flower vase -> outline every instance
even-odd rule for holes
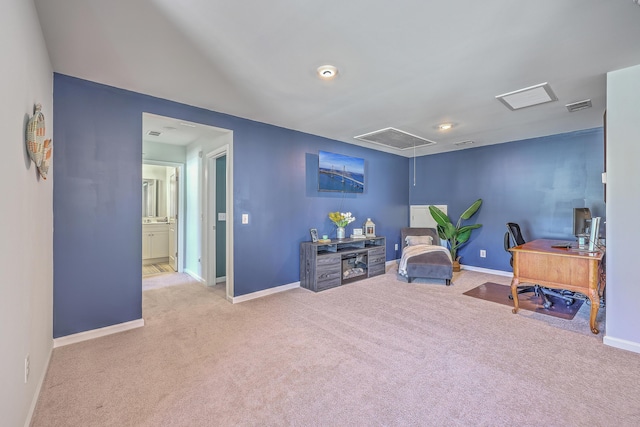
[[[345,237],[345,228],[343,227],[337,227],[337,230],[336,235],[337,239],[344,239]]]

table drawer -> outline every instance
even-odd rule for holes
[[[373,257],[369,256],[369,266],[370,268],[375,265],[380,264],[384,264],[386,261],[386,259],[384,255],[379,256]]]
[[[368,251],[369,255],[369,257],[375,257],[380,255],[385,256],[385,248],[383,247],[378,247],[380,248],[371,249]]]
[[[316,291],[319,291],[327,289],[334,287],[340,286],[341,284],[340,272],[339,271],[337,277],[333,278],[329,278],[323,279],[318,278],[316,289]]]
[[[341,257],[340,253],[335,255],[330,255],[318,256],[316,261],[317,269],[322,269],[320,268],[331,266],[336,266],[339,270],[341,261]]]
[[[385,274],[386,270],[385,269],[385,264],[377,264],[379,265],[371,266],[369,268],[369,277],[377,276],[378,275]]]
[[[331,268],[326,267],[321,269],[319,268],[316,272],[316,277],[318,281],[323,280],[331,280],[335,278],[340,278],[341,274],[341,271],[338,265],[338,268],[331,267]]]

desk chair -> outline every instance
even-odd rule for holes
[[[555,290],[543,287],[537,284],[532,285],[518,286],[517,294],[532,292],[537,296],[541,297],[543,301],[543,307],[547,309],[551,308],[553,304],[547,296],[553,296],[563,300],[567,306],[573,305],[575,298],[574,293],[566,290]],[[509,252],[510,247],[522,245],[526,243],[522,235],[520,227],[517,223],[508,222],[506,225],[508,231],[504,234],[504,249]],[[513,254],[511,253],[510,265],[513,267]],[[513,299],[513,295],[509,295],[509,299]]]

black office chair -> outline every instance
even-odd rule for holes
[[[537,296],[541,297],[543,301],[543,307],[547,309],[551,308],[553,306],[553,302],[547,296],[553,296],[563,300],[568,307],[574,303],[575,297],[573,292],[565,290],[555,290],[543,287],[537,284],[532,285],[518,286],[517,294],[532,292]],[[504,236],[504,247],[511,255],[510,264],[513,268],[513,255],[509,250],[511,247],[518,246],[525,244],[526,242],[523,237],[519,225],[516,223],[507,222],[507,231]],[[509,299],[513,299],[513,295],[509,295]]]

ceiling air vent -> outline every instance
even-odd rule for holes
[[[157,131],[149,131],[148,130],[147,135],[152,136],[156,136],[156,137],[161,135],[161,132]]]
[[[428,140],[394,128],[390,127],[353,137],[356,139],[363,141],[398,149],[405,150],[427,146],[436,144],[436,142]]]
[[[567,104],[565,105],[569,112],[574,112],[592,107],[592,104],[590,99],[585,100]]]
[[[474,141],[470,140],[466,140],[464,141],[456,142],[452,145],[461,146],[470,145],[474,143]]]

